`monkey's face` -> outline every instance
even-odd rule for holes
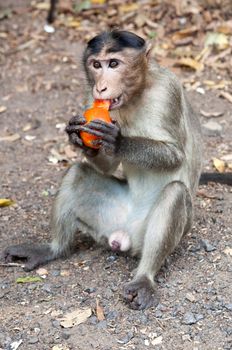
[[[92,55],[88,57],[85,67],[86,69],[88,79],[91,86],[94,99],[103,99],[110,100],[110,110],[116,109],[128,103],[132,98],[141,88],[142,84],[144,81],[144,71],[145,55],[137,52],[132,49],[126,49],[121,52],[111,53],[102,50],[98,55]]]

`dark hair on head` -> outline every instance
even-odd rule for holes
[[[126,48],[132,48],[138,50],[145,49],[145,40],[132,32],[115,30],[108,32],[104,32],[96,36],[88,42],[87,47],[85,51],[84,58],[84,62],[91,55],[100,53],[104,46],[107,45],[109,46],[106,52],[117,52],[121,51]]]

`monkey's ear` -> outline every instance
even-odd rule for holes
[[[153,45],[152,43],[148,41],[147,43],[146,41],[146,49],[145,53],[147,60],[149,60],[151,56]]]

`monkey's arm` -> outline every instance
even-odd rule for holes
[[[140,137],[124,137],[122,136],[119,140],[118,146],[116,149],[116,155],[120,157],[121,159],[137,166],[149,169],[154,169],[154,168],[170,170],[178,167],[182,164],[184,157],[184,152],[178,144],[167,142],[153,140]]]
[[[184,157],[184,152],[183,147],[170,137],[170,141],[155,141],[157,140],[141,137],[135,137],[123,136],[120,131],[120,128],[115,124],[108,124],[100,120],[96,120],[88,124],[88,126],[82,126],[81,130],[85,131],[101,138],[95,141],[95,143],[100,145],[105,152],[113,157],[137,166],[148,169],[156,169],[154,168],[170,170],[177,168],[182,164]]]

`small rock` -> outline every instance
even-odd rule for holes
[[[195,253],[201,250],[201,247],[199,243],[198,245],[192,246],[189,248],[189,251],[193,253]]]
[[[114,311],[110,311],[107,315],[107,317],[106,315],[107,320],[113,320],[117,318],[118,316],[118,312],[113,310]]]
[[[204,317],[202,314],[201,314],[195,314],[195,317],[197,322],[205,318]]]
[[[208,136],[221,136],[222,132],[222,126],[218,123],[214,121],[208,121],[207,123],[203,124],[202,129],[205,135],[206,134]]]
[[[50,294],[54,293],[53,292],[51,289],[51,285],[47,284],[44,284],[41,289],[46,292]]]
[[[154,345],[158,345],[162,343],[163,338],[164,337],[160,336],[156,338],[151,341],[151,344]]]
[[[45,278],[47,274],[48,276],[48,272],[47,269],[43,268],[40,268],[36,270],[36,272],[39,276],[44,277],[45,275]]]
[[[158,318],[162,318],[163,314],[162,311],[158,310],[156,310],[155,313],[155,317]]]
[[[36,337],[32,337],[28,339],[28,343],[31,344],[35,344],[40,340]]]
[[[84,292],[88,293],[89,294],[96,292],[96,288],[93,287],[89,287],[85,289]]]
[[[51,272],[52,276],[56,277],[60,275],[60,271],[58,270],[54,270]]]
[[[93,315],[93,317],[92,315],[89,319],[89,323],[93,325],[95,325],[99,322],[98,321],[97,317]]]
[[[149,346],[149,341],[150,340],[146,339],[144,341],[145,346]]]
[[[188,301],[193,302],[195,302],[195,296],[193,294],[189,293],[187,293],[185,297]]]
[[[115,255],[113,256],[113,255],[106,258],[107,262],[113,262],[117,260],[118,258],[119,257]]]
[[[133,332],[131,331],[129,332],[128,332],[126,336],[119,340],[117,342],[121,344],[127,344],[134,336]]]
[[[192,312],[187,312],[183,317],[182,323],[187,325],[191,325],[196,323],[197,321],[197,320]]]
[[[107,322],[108,321],[104,320],[99,322],[98,321],[97,328],[102,329],[106,329],[107,327]]]
[[[212,245],[209,241],[205,239],[206,240],[201,240],[200,242],[202,247],[203,247],[206,252],[211,252],[217,249],[216,248],[216,247]]]
[[[58,328],[60,326],[60,322],[57,320],[53,320],[52,323],[53,327]]]
[[[63,333],[61,334],[63,339],[67,340],[68,339],[69,339],[71,335],[70,334],[68,331],[63,331],[65,332],[61,332]]]
[[[227,310],[232,311],[232,303],[228,303],[230,304],[226,304],[224,305]]]

